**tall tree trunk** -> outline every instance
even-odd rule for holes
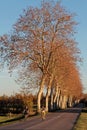
[[[47,87],[46,99],[46,110],[48,113],[49,105],[49,100],[50,90],[51,92],[50,86],[48,89]]]
[[[57,106],[57,102],[58,92],[58,84],[55,89],[55,94],[54,98],[53,103],[54,110],[56,110]]]
[[[63,95],[60,93],[59,105],[60,110],[62,107],[62,105]]]
[[[49,105],[49,97],[51,90],[53,79],[53,74],[50,78],[47,90],[46,97],[46,109],[47,113],[48,111],[49,107],[48,109]]]
[[[62,109],[66,109],[67,107],[67,103],[68,99],[67,95],[64,95],[63,98],[62,105]]]
[[[72,107],[73,102],[73,98],[71,94],[69,97],[69,107]]]
[[[58,93],[57,98],[57,110],[59,107],[59,103],[61,91],[59,87],[58,89]]]
[[[49,109],[53,110],[53,90],[54,88],[52,86],[51,91],[51,108]]]
[[[41,110],[41,97],[43,90],[46,77],[46,75],[43,75],[40,86],[39,91],[37,97],[37,110],[39,114]]]

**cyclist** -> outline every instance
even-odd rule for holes
[[[42,107],[41,114],[42,120],[45,120],[46,118],[46,112],[44,107]]]

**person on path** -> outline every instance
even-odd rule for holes
[[[43,120],[47,119],[46,118],[46,112],[44,107],[42,107],[41,114],[42,121]]]

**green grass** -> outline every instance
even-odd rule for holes
[[[0,116],[0,123],[4,121],[10,119],[6,116]]]
[[[73,130],[87,130],[87,110],[86,108],[84,112],[84,108],[78,120],[77,121],[77,122]]]
[[[0,125],[6,123],[18,120],[23,118],[23,115],[21,114],[17,115],[12,115],[11,117],[5,116],[0,116]]]
[[[17,121],[24,118],[24,115],[22,114],[12,114],[9,118],[9,114],[8,116],[0,116],[0,125],[1,125],[14,122],[15,121]],[[37,113],[35,112],[33,112],[29,114],[29,118],[34,117],[32,116],[37,116]]]

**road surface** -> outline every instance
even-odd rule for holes
[[[0,130],[72,130],[75,123],[80,113],[82,108],[81,109],[82,105],[79,105],[79,107],[72,108],[68,108],[68,109],[56,112],[50,113],[49,113],[44,121],[43,122],[40,116],[38,116],[30,118],[26,119],[28,120],[23,120],[7,125],[7,124],[3,126],[0,126]]]

